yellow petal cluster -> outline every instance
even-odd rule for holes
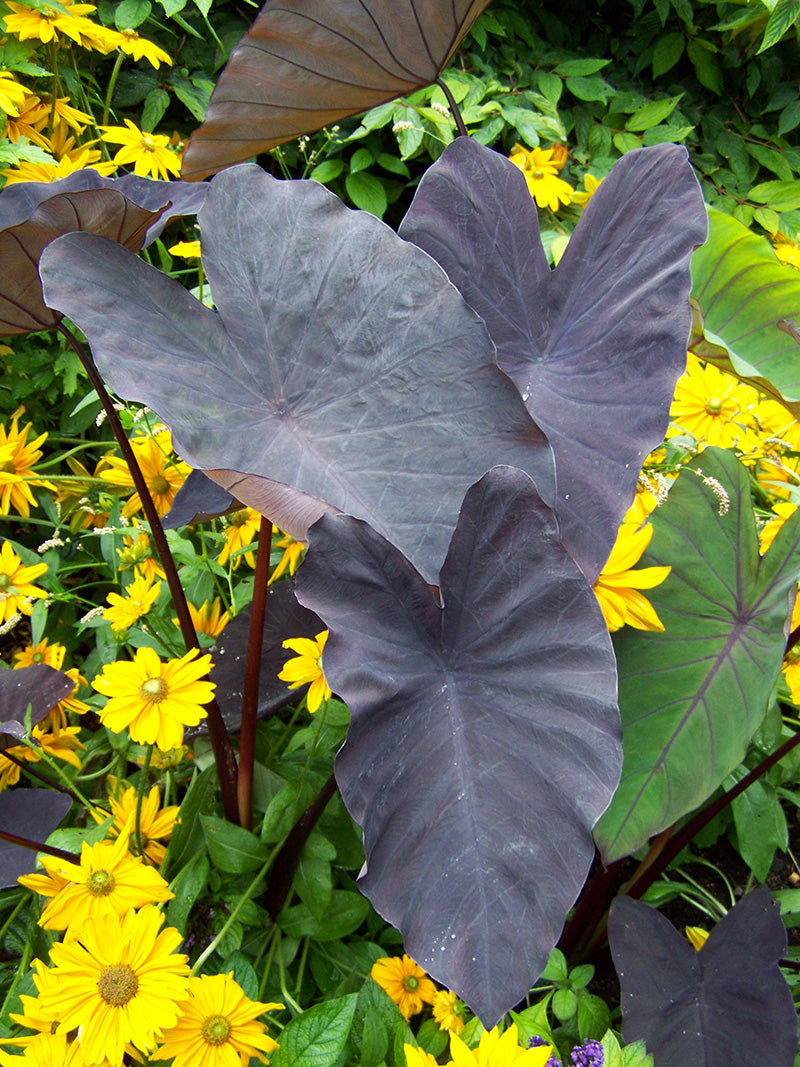
[[[309,712],[314,713],[318,710],[323,700],[331,698],[331,691],[324,674],[321,659],[329,632],[325,630],[316,635],[314,639],[298,638],[283,640],[283,647],[295,652],[297,656],[288,660],[278,675],[279,679],[288,683],[291,690],[306,684],[310,684],[306,699]]]
[[[422,1010],[424,1004],[432,1004],[436,995],[435,985],[422,968],[405,953],[402,957],[388,957],[379,959],[373,964],[370,974],[373,979],[397,1005],[402,1015],[407,1021]]]
[[[515,145],[509,158],[522,172],[532,196],[535,200],[539,209],[549,208],[553,212],[557,211],[561,205],[570,203],[574,190],[567,182],[558,177],[559,165],[554,159],[554,149],[527,149],[520,144]]]
[[[639,590],[652,588],[665,580],[671,568],[667,566],[634,569],[651,540],[653,529],[649,524],[641,525],[635,522],[624,522],[620,527],[615,545],[607,562],[595,583],[594,589],[609,631],[614,632],[626,624],[636,628],[651,631],[663,631],[664,627],[652,606]]]

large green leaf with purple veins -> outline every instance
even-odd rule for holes
[[[608,926],[610,948],[620,980],[624,1038],[627,1043],[643,1039],[659,1067],[785,1067],[794,1067],[797,1047],[797,1017],[792,994],[778,966],[787,949],[787,936],[777,903],[762,886],[745,895],[712,930],[702,949],[697,953],[687,938],[656,910],[639,901],[620,896],[612,904]]]
[[[347,516],[325,516],[310,530],[308,554],[296,577],[297,599],[320,615],[330,630],[322,664],[331,688],[347,702],[352,716],[347,739],[336,760],[336,777],[346,806],[363,828],[366,865],[358,883],[379,913],[401,931],[406,949],[433,977],[460,994],[488,1027],[523,998],[542,971],[586,876],[594,851],[590,831],[616,787],[621,759],[614,661],[610,638],[591,587],[559,539],[555,519],[523,471],[495,467],[468,491],[439,581],[442,607],[423,578],[397,550],[364,523]]]
[[[507,158],[463,136],[451,144],[424,176],[399,232],[432,255],[483,319],[496,346],[498,364],[517,385],[532,417],[545,432],[555,454],[557,481],[556,511],[565,543],[593,583],[612,549],[619,524],[632,501],[642,461],[663,439],[676,380],[684,370],[691,318],[689,261],[693,249],[706,238],[707,222],[701,191],[683,146],[662,145],[631,152],[618,161],[586,207],[557,268],[551,272],[541,244],[536,207],[520,171]]]
[[[533,476],[544,499],[553,497],[552,453],[509,380],[494,363],[494,347],[483,324],[433,260],[366,212],[351,211],[316,181],[277,181],[251,164],[226,170],[213,180],[200,216],[204,265],[218,311],[206,309],[180,285],[114,244],[84,233],[65,236],[46,249],[41,269],[49,302],[75,320],[89,339],[98,368],[118,394],[148,404],[169,424],[179,454],[297,539],[304,539],[309,525],[325,512],[340,510],[370,522],[435,583],[467,487],[496,462],[513,463]]]
[[[760,558],[747,470],[731,452],[709,447],[683,470],[664,505],[652,515],[653,538],[641,564],[672,566],[666,581],[646,593],[666,629],[662,634],[623,628],[613,639],[618,659],[624,759],[621,783],[612,803],[596,828],[595,836],[606,863],[632,853],[651,837],[703,803],[744,757],[749,742],[766,714],[770,694],[782,665],[789,618],[800,573],[800,511],[786,522],[766,554]]]
[[[267,0],[255,21],[234,50],[217,83],[203,124],[192,136],[183,158],[183,177],[201,178],[273,148],[277,145],[433,83],[449,61],[475,18],[488,5],[488,0]]]
[[[710,229],[708,243],[695,254],[692,263],[693,295],[701,314],[702,341],[693,339],[692,346],[699,356],[714,362],[743,380],[777,395],[800,418],[800,273],[778,260],[770,243],[763,237],[754,234],[734,218],[718,210],[709,208]]]

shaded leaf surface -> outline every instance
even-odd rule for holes
[[[162,520],[162,524],[165,529],[177,529],[199,522],[204,522],[224,514],[239,504],[234,497],[200,470],[192,470],[176,494],[172,506]]]
[[[346,516],[326,516],[311,530],[309,551],[297,578],[297,597],[322,617],[330,630],[322,661],[329,685],[347,701],[353,719],[335,773],[347,808],[363,828],[366,863],[359,884],[378,912],[401,931],[407,951],[436,979],[459,993],[488,1027],[524,996],[542,970],[585,877],[592,856],[591,827],[608,802],[618,779],[620,753],[613,652],[598,604],[582,573],[558,540],[554,519],[524,472],[496,467],[468,492],[439,582],[444,608],[439,607],[425,581],[397,551],[364,523]]]
[[[632,501],[643,458],[663,440],[676,380],[684,370],[691,318],[689,262],[693,248],[705,239],[707,227],[702,195],[684,148],[666,144],[631,152],[619,160],[587,205],[556,270],[551,272],[540,239],[536,205],[519,170],[508,159],[468,138],[459,137],[425,174],[399,232],[436,258],[472,307],[482,316],[497,348],[498,365],[514,380],[531,415],[546,434],[555,454],[557,482],[556,510],[564,541],[592,583],[596,579],[614,544],[619,524]]]
[[[66,795],[49,790],[33,789],[16,789],[0,794],[0,829],[42,844],[71,807],[71,799]],[[35,868],[36,852],[0,839],[0,888],[15,886],[19,876],[33,872]]]
[[[0,735],[8,735],[17,739],[23,738],[26,734],[25,719],[28,707],[31,707],[30,721],[32,725],[42,720],[56,704],[72,692],[75,684],[67,675],[46,664],[37,664],[30,667],[0,671]]]
[[[659,1067],[761,1067],[766,1061],[775,1067],[793,1067],[797,1042],[797,1017],[791,992],[777,964],[786,951],[787,937],[778,906],[766,889],[759,887],[743,898],[715,927],[699,953],[660,913],[641,902],[620,895],[612,904],[609,922],[609,944],[620,981],[624,1042],[643,1039]]]
[[[634,852],[652,836],[704,802],[744,757],[747,745],[766,714],[770,692],[781,668],[789,615],[800,569],[800,513],[787,521],[764,557],[760,558],[747,471],[731,452],[710,447],[684,469],[664,505],[651,516],[654,534],[641,565],[670,565],[673,570],[662,584],[648,591],[648,597],[665,627],[664,634],[625,629],[615,635],[620,685],[624,762],[620,787],[594,834],[606,863]],[[716,479],[729,498],[729,510],[724,515],[713,485],[703,479]]]
[[[693,293],[702,314],[703,336],[708,345],[697,353],[725,366],[724,356],[729,358],[731,370],[739,377],[758,386],[766,379],[791,405],[796,417],[800,415],[800,274],[780,263],[768,241],[754,234],[734,218],[718,210],[709,207],[710,230],[708,243],[697,252],[692,264]]]
[[[325,627],[317,616],[297,602],[290,581],[281,581],[268,589],[265,624],[262,650],[257,711],[260,717],[280,709],[296,695],[277,675],[292,654],[282,647],[283,640],[293,637],[313,637]],[[213,664],[209,679],[217,685],[216,696],[228,731],[237,731],[241,725],[242,703],[250,617],[250,609],[239,613],[226,627],[213,650]],[[187,736],[193,736],[207,731],[201,727],[186,729]]]
[[[372,0],[267,0],[252,27],[239,43],[218,80],[202,126],[192,136],[183,160],[183,176],[198,179],[265,151],[277,145],[433,83],[449,61],[474,20],[490,0]]]
[[[486,328],[431,259],[367,213],[351,211],[315,181],[279,182],[252,165],[227,170],[214,179],[200,217],[204,261],[218,313],[201,306],[185,289],[116,245],[90,235],[71,234],[52,244],[43,255],[42,272],[49,302],[66,313],[87,333],[99,369],[119,394],[148,404],[170,425],[179,454],[297,539],[305,539],[308,525],[325,512],[338,509],[366,520],[401,549],[431,582],[437,578],[466,488],[496,462],[508,462],[532,474],[545,501],[553,498],[552,452],[507,377],[497,369]]]

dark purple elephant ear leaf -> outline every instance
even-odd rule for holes
[[[31,725],[41,721],[58,702],[70,695],[74,688],[74,682],[66,674],[45,664],[37,664],[30,667],[0,671],[0,734],[20,739],[26,735],[25,721],[29,706]]]
[[[510,381],[494,364],[494,347],[482,322],[431,258],[369,214],[350,210],[315,181],[277,182],[258,167],[243,164],[215,177],[199,216],[204,265],[218,311],[206,309],[181,286],[116,245],[90,234],[70,234],[52,243],[42,256],[41,272],[48,302],[74,320],[88,337],[99,370],[119,395],[148,404],[172,428],[174,444],[183,458],[299,540],[322,512],[339,510],[364,519],[392,541],[435,584],[466,489],[496,462],[514,464],[533,476],[544,500],[554,493],[553,454]]]
[[[758,1067],[793,1067],[797,1048],[797,1017],[792,995],[777,963],[786,954],[787,936],[778,905],[763,886],[749,893],[717,924],[699,953],[664,917],[644,903],[622,896],[613,901],[609,922],[609,942],[621,985],[624,1041],[644,1040],[658,1067]]]
[[[227,491],[207,476],[205,472],[194,469],[188,476],[176,494],[172,506],[161,521],[165,529],[176,529],[189,525],[210,520],[236,508],[240,508],[241,504]]]
[[[352,718],[347,740],[337,758],[336,775],[346,806],[363,828],[366,863],[359,884],[380,914],[400,930],[407,950],[433,977],[459,993],[488,1027],[523,997],[542,971],[594,856],[590,830],[612,796],[620,772],[621,752],[614,657],[598,604],[581,571],[558,540],[554,518],[523,471],[497,466],[468,491],[439,581],[443,608],[408,560],[367,525],[348,516],[325,516],[311,529],[309,552],[296,578],[297,598],[322,617],[330,632],[322,660],[329,686],[348,703]]]
[[[203,125],[193,135],[183,158],[182,175],[198,179],[250,158],[277,145],[433,83],[448,62],[478,14],[489,4],[487,0],[267,0],[251,29],[238,44],[217,83]]]
[[[91,189],[81,191],[61,193],[42,201],[25,221],[0,232],[0,336],[9,336],[52,328],[61,320],[61,315],[47,307],[43,300],[38,265],[43,248],[59,235],[75,231],[87,231],[105,236],[136,251],[143,246],[148,228],[158,219],[160,212],[143,208],[129,200],[120,192],[110,189]]]
[[[70,809],[72,801],[69,796],[44,789],[16,789],[0,794],[0,830],[42,844]],[[18,877],[32,873],[35,869],[36,851],[5,840],[0,840],[0,889],[16,885]]]
[[[586,207],[556,271],[550,271],[540,243],[536,208],[520,172],[508,159],[463,136],[452,143],[424,176],[399,233],[434,256],[466,299],[484,319],[497,348],[498,363],[518,387],[531,416],[545,432],[556,456],[557,514],[565,543],[593,583],[613,547],[619,524],[634,495],[639,470],[646,455],[663,440],[675,383],[684,368],[690,324],[690,256],[707,232],[706,210],[684,147],[663,145],[630,152],[618,161]]]

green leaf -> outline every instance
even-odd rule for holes
[[[608,1030],[604,1035],[601,1041],[603,1052],[603,1061],[604,1067],[624,1067],[623,1053],[622,1053],[619,1042],[612,1031]]]
[[[779,117],[778,124],[778,136],[783,136],[797,127],[800,122],[800,100],[794,100],[784,107]]]
[[[778,212],[793,210],[800,208],[800,181],[770,181],[756,185],[748,191],[748,198],[757,202],[767,204]]]
[[[650,146],[662,143],[682,143],[691,135],[694,130],[694,126],[684,126],[680,127],[667,124],[657,126],[647,130],[643,135],[642,142],[645,146]]]
[[[505,101],[500,101],[500,107],[504,118],[516,131],[524,142],[530,147],[537,147],[540,142],[539,131],[540,117],[530,109],[511,104]]]
[[[323,917],[330,903],[333,885],[330,862],[326,859],[308,854],[304,851],[298,862],[293,884],[302,902],[307,905],[312,915],[319,920]]]
[[[548,1013],[548,1007],[552,998],[552,993],[548,993],[537,1003],[519,1013],[511,1011],[512,1021],[517,1024],[520,1042],[523,1047],[527,1045],[533,1036],[541,1036],[550,1043],[554,1044]]]
[[[564,84],[563,80],[551,72],[539,71],[536,75],[536,83],[539,90],[553,105],[557,104],[563,91]]]
[[[407,179],[411,176],[409,169],[405,163],[397,157],[384,152],[377,157],[377,163],[384,169]]]
[[[623,155],[628,152],[642,147],[642,141],[635,134],[628,132],[614,134],[613,142],[618,151]]]
[[[184,932],[187,928],[187,920],[193,906],[206,886],[210,870],[210,863],[205,850],[195,853],[170,885],[175,897],[167,905],[167,923]]]
[[[149,0],[123,0],[115,9],[114,17],[117,30],[134,29],[143,23],[151,13],[152,5]]]
[[[665,581],[646,593],[665,628],[664,634],[624,629],[614,635],[618,662],[624,760],[620,787],[594,831],[605,864],[635,851],[651,837],[703,803],[743,759],[749,741],[762,722],[782,663],[788,612],[800,569],[800,511],[784,524],[767,554],[760,558],[747,471],[732,452],[710,447],[683,469],[666,502],[652,514],[653,537],[641,564],[672,567]]]
[[[625,125],[626,129],[632,132],[640,132],[658,125],[671,115],[682,98],[682,94],[677,96],[661,100],[650,101],[631,115]]]
[[[569,983],[573,989],[578,989],[585,988],[594,977],[595,967],[589,964],[583,964],[572,969],[569,973]]]
[[[306,904],[295,905],[283,910],[277,918],[277,923],[288,936],[299,937],[311,937],[319,941],[327,941],[338,940],[354,932],[365,919],[370,909],[369,902],[358,893],[338,889],[332,891],[330,906],[321,918],[314,916]]]
[[[237,874],[254,872],[263,866],[269,855],[267,847],[251,832],[215,816],[201,815],[200,819],[211,859],[216,869],[225,873]]]
[[[381,218],[385,212],[388,205],[386,190],[380,181],[372,175],[362,172],[348,174],[345,180],[346,191],[355,206]]]
[[[608,1006],[602,998],[589,993],[584,989],[579,989],[577,995],[577,1019],[578,1031],[582,1040],[600,1040],[610,1025],[610,1011]]]
[[[723,89],[721,68],[718,60],[711,50],[711,46],[697,38],[693,38],[687,45],[687,53],[694,67],[697,78],[702,85],[716,94],[721,95]]]
[[[594,75],[588,77],[572,76],[566,77],[566,85],[570,92],[580,100],[588,102],[606,102],[615,92],[614,88],[600,76]]]
[[[182,77],[172,73],[169,79],[169,83],[172,87],[176,95],[198,122],[203,122],[210,98],[210,90],[205,89]]]
[[[313,790],[307,780],[287,782],[272,799],[265,812],[261,834],[262,840],[266,842],[277,842],[287,835],[303,812],[310,804],[313,799]]]
[[[556,74],[567,76],[585,76],[594,74],[610,64],[610,60],[591,58],[580,58],[563,61],[553,69]]]
[[[672,69],[682,56],[685,45],[685,39],[683,34],[679,32],[672,32],[658,38],[653,51],[652,65],[653,77],[658,77]]]
[[[800,18],[800,0],[779,0],[772,10],[766,26],[762,42],[756,54],[759,54],[778,42],[783,36]]]
[[[350,173],[354,174],[371,167],[374,161],[372,152],[365,148],[359,148],[353,155],[350,160]]]
[[[565,981],[568,976],[568,970],[566,958],[559,948],[554,948],[549,956],[547,964],[540,977],[541,981],[549,982],[560,981]]]
[[[198,850],[204,849],[205,845],[203,830],[199,817],[203,813],[210,814],[215,808],[217,783],[216,768],[212,765],[202,772],[191,784],[183,800],[170,842],[166,864],[166,875],[170,879],[188,863]]]
[[[578,997],[572,990],[560,988],[555,991],[552,998],[551,1004],[554,1015],[562,1022],[570,1020],[575,1014],[578,1008]]]
[[[258,999],[259,983],[258,977],[250,961],[245,954],[239,951],[235,951],[225,958],[220,969],[220,973],[227,973],[232,971],[234,979],[241,988],[247,998],[254,1001]]]
[[[288,1023],[281,1033],[279,1048],[270,1055],[270,1067],[333,1067],[337,1062],[345,1046],[356,1006],[357,994],[351,994],[344,997],[324,1002],[309,1009]]]
[[[794,178],[791,168],[782,153],[767,146],[747,141],[746,146],[747,152],[764,167],[776,174],[778,178],[785,182],[793,182]]]
[[[340,176],[344,168],[344,161],[341,159],[330,159],[324,161],[316,166],[309,175],[310,179],[326,184],[331,181]]]
[[[788,839],[786,818],[774,787],[763,778],[753,782],[745,791],[734,799],[731,805],[736,829],[739,851],[758,881],[763,881],[770,870],[776,849],[786,850]],[[735,770],[724,785],[729,789],[747,775],[748,767],[742,767]]]
[[[728,363],[737,376],[787,403],[796,416],[800,418],[800,366],[798,342],[789,323],[800,307],[800,274],[787,268],[778,261],[769,242],[723,212],[709,208],[710,238],[694,255],[692,260],[693,294],[702,315],[703,336],[711,351],[702,354],[723,367]],[[693,338],[692,347],[698,351]]]
[[[142,112],[141,125],[142,130],[148,133],[153,132],[163,117],[171,99],[167,91],[159,87],[150,91],[145,99]]]
[[[622,1067],[653,1067],[654,1063],[654,1057],[647,1053],[644,1041],[637,1041],[623,1049],[623,1056]]]

